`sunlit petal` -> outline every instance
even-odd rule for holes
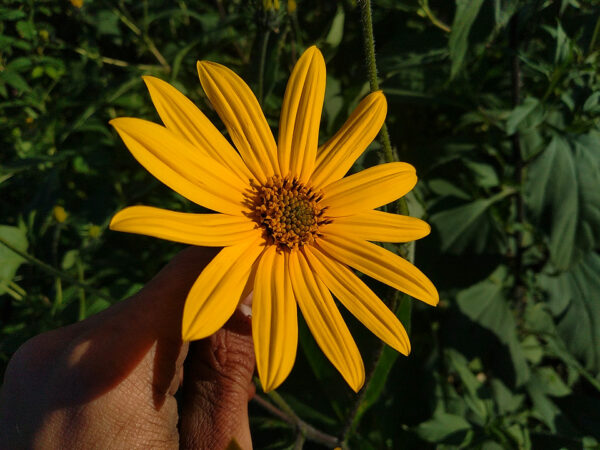
[[[276,250],[276,246],[271,246],[266,250],[259,263],[255,277],[252,310],[252,329],[258,374],[265,392],[275,389],[287,378],[295,361],[298,339],[297,307],[292,290],[291,283],[287,268],[287,254]]]
[[[270,176],[280,173],[277,158],[277,148],[272,133],[256,98],[245,82],[231,70],[217,63],[205,61],[199,61],[197,67],[201,83],[206,94],[228,130],[231,138],[246,164],[258,181],[263,182]]]
[[[203,246],[227,246],[242,243],[257,237],[256,223],[245,217],[222,214],[197,214],[177,212],[146,206],[132,206],[119,211],[111,220],[110,229],[117,231],[140,234],[192,245]]]
[[[183,196],[196,203],[212,210],[228,214],[240,215],[245,208],[243,204],[244,199],[243,194],[249,187],[227,168],[208,157],[201,155],[190,142],[178,136],[163,126],[137,118],[118,118],[110,121],[132,154],[152,175]]]
[[[184,309],[182,323],[182,336],[184,340],[190,341],[204,338],[211,335],[221,328],[233,313],[241,298],[241,295],[250,275],[253,264],[264,248],[260,238],[242,244],[226,247],[205,267],[189,292]]]
[[[322,204],[328,208],[327,215],[331,217],[335,217],[352,215],[362,211],[373,209],[391,202],[403,196],[413,188],[417,181],[416,173],[414,167],[407,163],[395,162],[369,168],[327,185],[322,190],[324,194]]]
[[[246,182],[253,177],[237,152],[219,131],[199,109],[184,95],[168,83],[155,77],[145,76],[144,79],[158,113],[166,127],[174,133],[186,139],[196,146],[206,155],[228,168]]]
[[[363,386],[365,374],[363,362],[358,349],[329,291],[322,281],[315,276],[301,251],[291,251],[289,258],[289,271],[295,296],[307,324],[317,343],[327,357],[338,370],[349,385],[356,393]]]
[[[306,50],[297,63],[289,79],[285,93],[280,118],[278,145],[278,152],[279,164],[283,177],[289,173],[301,180],[306,182],[313,170],[318,145],[319,129],[325,89],[325,80],[326,74],[325,63],[319,50],[314,46]]]
[[[381,91],[377,91],[364,98],[338,132],[318,150],[314,172],[311,176],[311,184],[317,188],[342,178],[352,166],[356,160],[376,137],[385,119],[387,111],[387,105],[385,97]]]
[[[367,285],[363,282],[344,265],[327,256],[315,248],[305,247],[303,251],[314,271],[337,298],[352,314],[378,337],[401,353],[407,355],[410,351],[410,343],[406,331],[398,319]]]
[[[419,269],[403,258],[379,246],[363,240],[340,235],[328,234],[318,241],[318,246],[329,256],[405,293],[434,306],[438,304],[439,298],[437,290],[431,282]]]
[[[370,241],[399,243],[400,242],[409,242],[422,238],[430,233],[431,228],[427,223],[420,219],[408,216],[388,213],[376,210],[371,210],[348,216],[336,218],[333,223],[323,226],[322,233],[333,233],[346,235]]]

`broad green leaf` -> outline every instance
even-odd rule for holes
[[[579,204],[577,174],[570,146],[566,140],[559,136],[555,136],[541,156],[532,163],[528,174],[526,190],[528,199],[527,203],[535,220],[543,225],[546,221],[550,236],[549,243],[552,260],[558,268],[565,269],[571,264],[579,209]]]
[[[555,397],[560,397],[569,395],[572,391],[564,382],[555,370],[551,366],[543,367],[536,368],[532,375],[544,392],[548,395]]]
[[[467,431],[471,429],[471,425],[463,418],[459,416],[442,412],[439,412],[431,419],[419,425],[416,429],[418,435],[423,439],[429,442],[442,442],[451,439],[459,443],[463,441]]]
[[[490,220],[486,213],[489,207],[511,193],[507,190],[489,198],[483,199],[478,199],[470,203],[454,208],[442,211],[431,216],[431,223],[435,225],[440,235],[441,242],[443,251],[450,250],[457,253],[462,251],[467,247],[472,244],[477,252],[482,252],[488,245],[491,226]]]
[[[515,320],[504,292],[504,281],[506,277],[506,268],[501,266],[487,279],[460,292],[457,296],[457,303],[461,311],[474,322],[494,333],[500,342],[504,343],[508,348],[512,359],[515,376],[515,382],[517,386],[522,385],[529,377],[529,368],[521,345],[518,338]]]
[[[452,61],[451,70],[451,78],[455,77],[462,67],[468,48],[468,37],[472,26],[476,18],[483,3],[483,0],[456,0],[456,9],[452,25],[448,44],[449,46],[450,57]]]
[[[558,314],[557,330],[570,352],[582,361],[588,370],[598,370],[600,366],[600,302],[598,302],[598,293],[600,293],[600,256],[594,252],[591,252],[569,271],[555,277],[543,276],[540,280],[541,286],[547,291],[549,304]]]
[[[0,295],[4,294],[6,290],[4,286],[12,281],[19,267],[25,260],[0,242]],[[0,225],[0,238],[19,250],[25,252],[28,246],[28,243],[25,231],[20,228],[4,225]]]
[[[513,109],[508,117],[506,124],[506,132],[509,136],[513,134],[521,127],[519,126],[527,120],[525,119],[533,118],[533,124],[528,123],[529,127],[535,126],[540,123],[543,117],[543,109],[538,99],[532,97],[528,97],[518,106]]]
[[[330,28],[328,33],[325,39],[325,43],[329,45],[332,49],[338,47],[343,37],[344,31],[345,13],[342,4],[339,4],[337,10]]]

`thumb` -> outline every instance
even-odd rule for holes
[[[191,343],[184,367],[183,400],[180,429],[180,444],[182,449],[225,449],[236,444],[244,450],[252,448],[248,416],[248,401],[254,394],[254,386],[252,380],[255,364],[250,318],[237,309],[234,314],[223,328],[208,338]]]

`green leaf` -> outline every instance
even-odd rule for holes
[[[569,143],[563,138],[559,136],[555,136],[541,156],[534,161],[531,165],[526,183],[527,199],[527,204],[533,213],[533,217],[538,223],[549,222],[547,226],[550,231],[549,246],[553,263],[559,268],[566,269],[571,263],[577,225],[579,206],[577,174]]]
[[[499,341],[507,346],[511,356],[515,373],[515,382],[517,386],[521,385],[530,377],[529,368],[521,345],[518,338],[515,319],[508,305],[508,301],[504,294],[504,288],[503,283],[506,277],[507,269],[501,265],[489,278],[462,291],[457,296],[457,303],[461,311],[474,322],[495,334]]]
[[[5,285],[12,281],[19,267],[25,260],[0,242],[0,295],[6,293]],[[11,226],[0,225],[0,238],[19,250],[25,252],[27,251],[28,243],[24,229]]]
[[[449,47],[450,57],[452,61],[451,70],[451,78],[454,78],[459,72],[463,65],[468,46],[468,39],[469,33],[483,3],[483,0],[456,0],[456,10],[451,29],[449,40]]]
[[[17,73],[8,69],[0,72],[0,82],[4,82],[15,89],[21,93],[30,91],[31,89],[30,87],[23,77]]]
[[[18,21],[16,24],[16,28],[21,37],[26,40],[32,40],[36,35],[36,29],[33,23],[26,21]]]
[[[527,128],[531,128],[540,123],[543,118],[543,109],[541,104],[538,99],[532,97],[528,97],[519,105],[513,109],[508,117],[506,124],[506,133],[509,135],[513,135],[528,118],[533,118],[533,124],[529,123],[527,124]]]
[[[431,221],[438,230],[440,237],[443,251],[451,250],[457,253],[462,251],[471,244],[473,244],[476,252],[482,252],[487,246],[489,242],[488,238],[491,226],[486,213],[489,207],[512,192],[507,190],[494,196],[484,199],[478,199],[470,203],[454,208],[442,211],[431,216]]]
[[[416,429],[418,435],[423,439],[429,442],[442,442],[451,440],[459,443],[463,441],[467,432],[471,429],[471,425],[463,418],[459,416],[442,412],[437,412],[432,419],[420,424]]]
[[[558,276],[552,277],[547,275],[540,277],[540,285],[547,291],[549,304],[553,311],[559,315],[559,320],[557,324],[557,331],[571,353],[584,362],[587,370],[600,370],[600,302],[598,302],[598,294],[600,290],[600,256],[594,252],[591,252],[569,271]]]
[[[536,381],[543,391],[548,395],[556,397],[562,397],[571,394],[572,390],[568,387],[553,368],[548,366],[549,367],[540,367],[535,369],[533,376]]]
[[[342,40],[344,32],[345,13],[342,4],[339,4],[335,15],[328,33],[325,39],[325,43],[329,45],[332,49],[338,47]]]

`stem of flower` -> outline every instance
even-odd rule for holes
[[[270,30],[267,28],[264,32],[263,37],[259,65],[259,69],[258,92],[258,100],[260,105],[262,106],[264,98],[264,75],[266,60],[266,56],[270,34]]]
[[[361,10],[361,18],[364,44],[366,56],[366,61],[371,92],[380,90],[377,74],[377,70],[375,52],[375,48],[371,12],[371,4],[370,0],[361,0],[359,3]],[[388,130],[385,121],[379,133],[379,139],[382,146],[386,162],[392,162],[396,160],[392,148]]]
[[[112,301],[111,297],[85,283],[80,281],[40,260],[20,250],[2,238],[0,236],[0,243],[32,264],[40,268],[46,272],[68,282],[69,283],[86,290],[92,294],[105,300]]]
[[[297,416],[289,405],[275,391],[271,391],[268,396],[279,405],[277,407],[259,395],[255,395],[252,400],[257,404],[275,416],[295,427],[298,434],[295,446],[299,443],[303,444],[304,439],[319,443],[330,448],[339,447],[339,441],[337,437],[330,435],[319,430],[307,423]]]
[[[346,419],[340,438],[343,448],[348,448],[348,440],[358,425],[362,416],[358,414],[361,405],[364,401],[383,353],[386,344],[382,340],[375,352],[374,358],[366,374],[365,383],[355,400]],[[373,33],[370,0],[361,0],[359,4],[361,9],[361,19],[368,74],[371,92],[379,90]],[[384,122],[379,137],[386,162],[398,161],[393,151],[387,127]],[[412,302],[408,299],[403,298],[401,302],[408,301],[407,307],[404,311],[404,317],[399,318],[405,324],[408,332],[409,331]],[[395,291],[388,305],[396,314],[400,308],[399,292]],[[408,207],[405,199],[401,198],[395,204],[396,213],[408,215]],[[411,255],[410,248],[405,245],[399,248],[401,254]]]

